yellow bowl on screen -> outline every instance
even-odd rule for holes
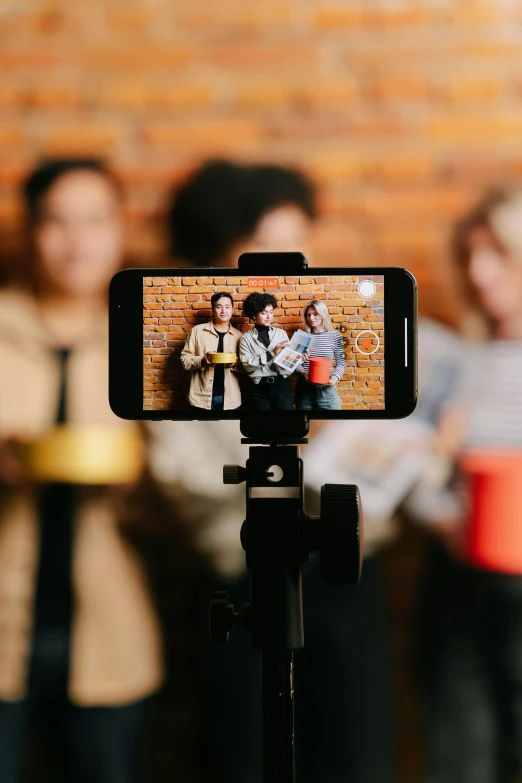
[[[143,465],[143,447],[141,438],[137,429],[132,427],[121,427],[77,425],[59,426],[22,447],[21,458],[29,474],[34,480],[42,482],[60,482],[90,485],[103,484],[125,484],[135,481],[140,475]]]
[[[209,359],[212,364],[231,364],[237,362],[237,355],[234,353],[214,352],[209,354]]]

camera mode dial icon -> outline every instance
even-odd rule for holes
[[[369,329],[367,330],[363,330],[356,335],[355,342],[355,348],[358,352],[369,355],[377,352],[380,346],[380,339],[377,333]]]

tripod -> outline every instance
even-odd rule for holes
[[[321,577],[330,584],[355,584],[359,581],[362,559],[363,526],[357,486],[325,484],[321,491],[321,517],[310,517],[304,513],[303,469],[298,444],[306,443],[306,439],[295,436],[273,438],[266,436],[243,438],[244,443],[267,443],[266,447],[251,445],[246,466],[228,465],[224,467],[224,483],[236,484],[246,480],[247,514],[241,532],[241,539],[251,577],[251,600],[239,612],[229,603],[227,593],[215,592],[210,609],[211,639],[224,643],[235,625],[244,625],[251,635],[252,647],[261,651],[262,667],[264,783],[295,783],[293,653],[304,646],[302,595],[302,566],[311,551],[321,552]],[[277,487],[295,489],[295,497],[255,497],[257,488]],[[308,432],[308,422],[303,416],[303,433]],[[277,469],[282,470],[282,477],[275,483]]]
[[[299,456],[299,446],[307,443],[309,420],[305,414],[292,416],[273,412],[269,420],[241,420],[242,442],[250,445],[246,467],[225,464],[223,474],[225,484],[246,483],[246,518],[241,529],[241,540],[251,578],[251,600],[238,611],[229,602],[227,593],[215,592],[210,608],[210,631],[213,642],[226,642],[235,625],[243,625],[250,632],[252,648],[261,651],[262,669],[264,783],[295,783],[294,722],[294,651],[304,647],[302,595],[302,566],[312,551],[320,551],[322,579],[330,584],[357,584],[361,572],[363,549],[363,521],[357,486],[328,484],[321,487],[321,517],[310,517],[304,510],[303,464]],[[289,268],[277,268],[277,274],[283,274],[306,268],[306,259],[300,254],[289,254]],[[251,255],[239,261],[239,268],[259,274],[259,260]],[[263,270],[270,274],[275,271],[262,264]],[[282,488],[286,489],[285,497],[277,496]]]

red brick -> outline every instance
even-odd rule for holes
[[[114,127],[91,125],[86,123],[78,124],[71,123],[62,125],[54,128],[44,135],[42,147],[47,154],[61,155],[70,154],[108,154],[114,151],[117,143],[123,140],[124,134]]]
[[[137,75],[133,80],[117,81],[102,88],[97,98],[98,103],[109,108],[142,110],[147,107],[176,108],[182,108],[187,109],[207,105],[211,97],[211,90],[209,85],[185,85],[171,84],[159,85],[151,81],[144,81]]]
[[[21,103],[29,107],[38,109],[69,108],[75,108],[81,103],[81,95],[78,88],[66,85],[62,86],[54,85],[39,85],[25,91],[21,99]]]
[[[317,64],[319,57],[318,48],[310,44],[301,44],[293,42],[283,47],[278,41],[270,45],[266,44],[235,42],[230,45],[219,47],[209,54],[209,61],[219,66],[225,66],[235,68],[247,68],[251,66],[266,69],[290,67],[294,72],[297,67],[313,68]]]
[[[412,75],[395,76],[391,75],[381,77],[376,79],[371,89],[372,93],[378,100],[391,101],[405,100],[410,101],[424,100],[428,98],[429,92],[429,86],[427,80]]]
[[[142,69],[165,68],[170,69],[184,66],[194,61],[195,57],[194,49],[188,46],[159,46],[152,43],[146,45],[131,45],[127,47],[112,44],[103,48],[87,48],[79,53],[79,63],[84,67],[101,69],[106,73],[112,69]]]
[[[390,156],[383,157],[369,161],[366,168],[369,176],[387,182],[402,183],[409,180],[428,180],[433,179],[436,175],[437,166],[433,155],[427,155],[416,157],[402,157]]]
[[[464,25],[467,29],[470,26],[481,25],[495,21],[498,16],[498,10],[493,2],[470,2],[464,3],[450,4],[444,14],[446,20],[454,24]]]
[[[5,108],[18,106],[17,105],[20,99],[21,89],[14,84],[4,83],[0,85],[0,107]]]
[[[0,125],[0,155],[7,149],[12,150],[21,149],[26,142],[26,133],[19,127],[5,123]]]
[[[315,14],[315,22],[319,29],[331,29],[338,30],[344,28],[356,29],[363,27],[406,27],[415,26],[431,21],[429,10],[419,8],[395,8],[378,8],[362,5],[358,8],[350,8],[332,4],[332,5],[322,5]]]
[[[178,27],[191,33],[205,31],[219,32],[222,36],[226,36],[231,40],[237,40],[238,36],[281,27],[286,28],[292,17],[292,7],[288,0],[259,4],[247,4],[240,2],[221,0],[220,5],[205,3],[191,3],[175,6],[175,22]]]
[[[27,68],[34,69],[47,68],[56,65],[59,61],[59,57],[57,53],[52,51],[39,50],[37,48],[28,50],[19,49],[15,51],[8,51],[5,49],[0,52],[0,67],[7,69],[15,69]]]
[[[213,90],[210,84],[202,84],[194,83],[185,85],[177,84],[169,84],[161,86],[157,85],[150,85],[147,100],[147,105],[156,106],[164,108],[187,110],[197,108],[210,106],[213,95]]]
[[[515,141],[519,139],[522,133],[522,113],[513,111],[509,113],[491,112],[486,110],[481,116],[459,114],[455,115],[451,114],[434,118],[427,123],[426,132],[428,137],[438,141],[479,145],[490,143],[493,139],[498,145],[498,141]]]
[[[420,188],[401,188],[389,189],[385,192],[382,188],[376,189],[368,189],[361,199],[361,212],[368,218],[379,221],[384,221],[390,219],[401,219],[406,222],[410,222],[414,216],[417,221],[420,214],[431,220],[436,215],[455,216],[469,204],[471,195],[470,188],[466,188],[451,186],[431,186]]]
[[[140,37],[143,38],[144,33],[152,26],[153,16],[150,9],[144,7],[140,8],[112,8],[109,6],[106,11],[106,16],[105,16],[107,28],[114,34],[120,36],[131,31],[136,31],[140,33]]]
[[[387,139],[390,137],[402,136],[411,132],[411,121],[407,122],[397,115],[373,112],[357,115],[353,115],[349,122],[348,132],[351,136],[367,139],[371,137],[383,137]]]
[[[227,120],[207,119],[197,123],[191,122],[164,123],[154,122],[145,127],[143,134],[144,141],[154,147],[179,150],[189,148],[217,149],[218,148],[229,149],[231,144],[238,145],[251,145],[259,139],[259,129],[255,123],[240,119],[231,118]]]
[[[317,79],[309,82],[296,92],[295,98],[299,105],[315,109],[319,109],[332,108],[338,111],[344,107],[351,106],[358,100],[360,91],[358,84],[353,80],[345,78],[343,79],[331,80]]]
[[[474,78],[458,78],[449,82],[442,90],[449,98],[457,104],[467,100],[487,100],[495,98],[506,91],[506,84],[494,79],[484,78],[480,79]]]
[[[278,106],[285,107],[291,99],[292,93],[290,86],[280,81],[273,81],[260,84],[255,83],[238,87],[236,95],[236,102],[239,107],[250,108],[262,108]]]

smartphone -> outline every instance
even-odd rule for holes
[[[274,274],[262,270],[255,274],[237,268],[129,269],[119,273],[111,280],[109,300],[109,326],[110,348],[109,387],[110,406],[119,417],[136,420],[247,419],[254,416],[269,417],[273,411],[285,411],[289,417],[304,413],[315,419],[402,418],[414,411],[417,395],[416,361],[417,287],[413,274],[402,268],[320,268]]]

